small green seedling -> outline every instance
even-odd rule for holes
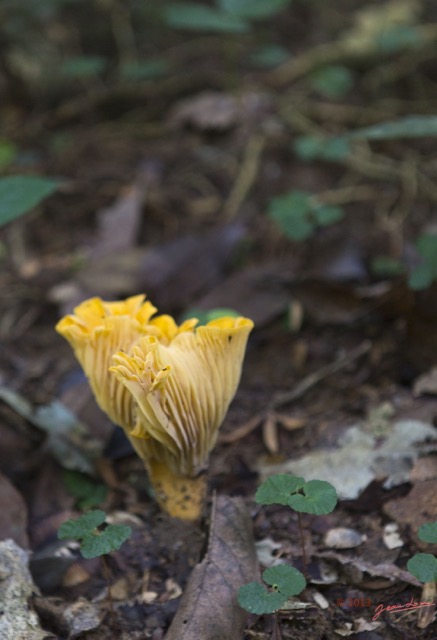
[[[302,573],[294,567],[285,564],[281,564],[268,568],[263,572],[262,577],[265,583],[271,587],[270,590],[256,581],[244,585],[239,589],[238,596],[238,601],[241,607],[252,613],[260,615],[273,613],[281,609],[284,605],[289,597],[296,595],[302,592],[306,585],[306,580]]]
[[[329,483],[321,480],[311,480],[307,482],[303,478],[284,474],[270,476],[258,489],[254,498],[258,504],[279,504],[288,506],[297,512],[301,539],[303,561],[305,568],[307,564],[303,532],[300,513],[307,513],[317,515],[331,513],[337,504],[337,496],[335,488]],[[252,613],[259,614],[266,614],[273,613],[283,608],[288,598],[293,595],[297,595],[306,587],[305,576],[295,568],[284,564],[265,569],[262,577],[265,583],[271,586],[270,590],[256,582],[249,583],[240,587],[238,594],[238,601],[241,607]]]
[[[427,233],[420,235],[415,244],[417,251],[422,261],[410,274],[408,282],[410,288],[416,290],[421,290],[430,286],[433,282],[437,280],[437,234],[433,233]]]
[[[303,531],[300,513],[306,513],[320,515],[332,512],[337,503],[337,496],[335,488],[328,482],[316,479],[305,482],[304,478],[292,476],[288,474],[278,474],[270,477],[258,488],[255,497],[257,504],[279,504],[288,506],[297,512],[301,539],[303,561],[306,568],[307,563]]]
[[[318,203],[312,194],[299,190],[294,190],[274,198],[269,202],[268,209],[268,215],[277,225],[285,236],[296,241],[304,241],[313,235],[318,227],[323,226],[328,226],[342,220],[344,213],[340,207]]]
[[[303,478],[292,476],[288,474],[278,474],[270,477],[259,487],[254,498],[258,504],[278,504],[290,506],[294,511],[318,515],[325,514],[332,512],[337,503],[337,496],[335,488],[328,482],[320,480],[311,480],[307,482]]]
[[[84,510],[101,505],[105,501],[108,492],[107,488],[104,484],[97,482],[89,476],[83,473],[71,470],[65,470],[63,477],[64,482],[68,490],[76,499],[77,505],[80,510]]]
[[[94,510],[86,513],[76,519],[72,519],[62,523],[58,531],[58,537],[61,539],[74,539],[80,541],[80,552],[85,559],[89,559],[100,557],[105,578],[108,588],[108,596],[112,624],[115,620],[115,615],[110,586],[110,572],[106,557],[111,551],[118,550],[123,543],[131,536],[132,531],[129,526],[120,524],[110,525],[105,525],[106,517],[106,513],[101,510]]]
[[[233,317],[239,317],[241,314],[237,311],[233,309],[227,308],[216,308],[208,310],[205,310],[197,308],[190,308],[182,315],[182,320],[193,318],[198,318],[198,326],[205,325],[210,322],[221,318],[226,316]]]
[[[424,583],[437,582],[437,559],[433,554],[427,553],[417,553],[408,561],[407,565],[408,571],[420,581]],[[430,543],[437,543],[437,521],[422,525],[418,531],[418,536],[422,541]]]
[[[80,541],[80,552],[84,558],[89,559],[103,556],[119,548],[130,536],[132,532],[129,526],[120,524],[104,526],[106,528],[101,528],[106,520],[106,513],[101,510],[94,510],[86,513],[74,520],[68,520],[61,525],[58,532],[59,539],[75,539]]]

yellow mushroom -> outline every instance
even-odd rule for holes
[[[163,315],[152,318],[156,310],[143,296],[136,296],[124,302],[108,303],[96,298],[81,304],[72,315],[61,320],[56,328],[71,344],[90,382],[99,404],[112,420],[124,428],[136,451],[144,462],[159,503],[171,515],[190,520],[199,518],[206,491],[206,474],[209,455],[216,442],[218,431],[238,387],[247,339],[253,325],[251,320],[244,318],[225,317],[196,328],[197,319],[191,319],[178,326],[171,316]]]

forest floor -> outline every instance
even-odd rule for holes
[[[333,135],[414,114],[431,115],[437,107],[435,50],[397,51],[378,62],[370,55],[348,60],[355,84],[341,100],[321,94],[307,80],[305,65],[321,65],[314,52],[322,39],[352,27],[350,16],[324,24],[331,11],[299,8],[276,28],[296,34],[294,65],[270,70],[233,69],[218,56],[215,36],[188,40],[174,53],[191,72],[132,86],[87,91],[43,108],[7,113],[8,131],[26,152],[20,172],[37,172],[64,179],[57,192],[29,214],[2,229],[0,288],[0,541],[10,538],[29,552],[34,589],[30,602],[45,632],[28,638],[162,640],[184,598],[192,571],[204,557],[207,540],[229,535],[215,529],[229,504],[219,498],[241,496],[251,523],[245,544],[251,546],[252,527],[261,571],[279,558],[306,572],[308,586],[295,600],[302,604],[270,616],[249,616],[234,640],[330,640],[348,636],[362,640],[435,639],[434,607],[408,607],[427,598],[423,585],[406,570],[407,561],[417,552],[436,553],[436,546],[418,540],[418,527],[437,519],[437,314],[435,285],[414,292],[405,273],[384,277],[371,270],[376,257],[401,259],[407,271],[418,263],[416,238],[435,223],[437,165],[430,139],[359,141],[349,156],[333,161],[318,157],[305,161],[293,147],[297,137],[316,134]],[[68,344],[53,330],[57,320],[85,298],[96,295],[111,301],[144,292],[160,311],[180,319],[209,309],[230,308],[254,320],[240,385],[211,456],[209,474],[210,499],[202,523],[184,524],[160,512],[148,488],[146,473],[119,429],[99,410]],[[257,506],[254,491],[270,473],[285,473],[331,481],[341,499],[332,514],[302,517],[309,562],[304,568],[297,515],[285,506]],[[96,493],[101,497],[91,503],[134,530],[130,539],[104,563],[80,557],[77,545],[57,539],[60,523],[82,513],[80,500]],[[304,240],[293,239],[269,214],[272,198],[294,190],[316,193],[322,203],[342,207],[342,219],[313,229]],[[222,586],[189,613],[200,629],[213,610],[219,638],[222,623],[213,601],[226,586],[226,561]],[[70,427],[62,407],[67,408],[84,426],[81,432]],[[401,72],[408,58],[415,77]],[[238,59],[245,42],[231,51]]]

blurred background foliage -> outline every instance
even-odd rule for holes
[[[304,242],[321,228],[344,222],[347,207],[362,201],[377,207],[379,180],[399,183],[400,193],[379,217],[383,226],[396,228],[397,245],[372,258],[373,274],[378,277],[408,270],[410,287],[425,288],[435,279],[434,257],[437,247],[432,211],[437,201],[435,139],[437,135],[436,84],[437,4],[423,0],[394,0],[387,2],[362,2],[340,1],[334,4],[316,0],[217,0],[206,2],[169,2],[137,0],[4,0],[0,7],[0,20],[3,26],[0,42],[0,89],[4,97],[0,138],[0,170],[19,179],[22,169],[33,171],[35,160],[24,141],[45,133],[48,143],[46,153],[57,155],[71,140],[65,126],[91,114],[101,121],[155,120],[171,102],[206,89],[240,94],[255,89],[272,95],[280,122],[290,140],[289,147],[302,165],[322,163],[343,174],[338,183],[348,185],[326,194],[307,191],[294,185],[268,196],[263,204],[264,212],[288,240]],[[18,190],[26,201],[17,203],[11,181],[0,183],[0,210],[9,209],[0,220],[4,224],[29,209],[55,189],[50,179],[46,184],[29,181]],[[415,263],[405,266],[405,220],[409,220],[408,232],[415,243]]]

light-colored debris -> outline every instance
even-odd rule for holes
[[[313,599],[316,604],[322,609],[326,609],[329,608],[330,604],[328,600],[319,592],[314,592],[313,595]]]
[[[0,541],[0,601],[1,605],[0,626],[0,640],[42,640],[50,636],[40,626],[39,620],[35,612],[29,608],[29,597],[39,592],[32,580],[28,567],[29,554],[21,548],[12,540]]]
[[[404,543],[399,534],[399,526],[395,523],[389,523],[384,526],[383,535],[383,540],[386,547],[391,550],[402,547]]]
[[[352,529],[343,527],[338,527],[329,530],[324,537],[324,542],[326,546],[338,549],[349,549],[358,547],[367,537]]]
[[[100,625],[102,616],[99,606],[90,602],[80,599],[64,610],[63,616],[68,624],[70,633],[69,638],[74,638],[81,635],[83,633],[95,629]]]
[[[397,422],[388,430],[384,442],[375,434],[367,432],[366,425],[354,425],[348,428],[338,442],[338,448],[331,450],[317,450],[297,460],[292,460],[276,465],[260,465],[259,469],[263,479],[273,474],[286,473],[304,477],[308,480],[313,479],[325,480],[334,485],[340,499],[355,499],[375,479],[384,480],[384,488],[390,488],[408,481],[411,468],[414,462],[421,454],[437,450],[436,431],[432,425],[416,420],[404,420]]]
[[[268,537],[263,539],[256,542],[255,543],[256,552],[258,560],[262,566],[266,567],[270,567],[278,563],[278,558],[274,552],[278,550],[282,547],[282,544],[278,543]]]

